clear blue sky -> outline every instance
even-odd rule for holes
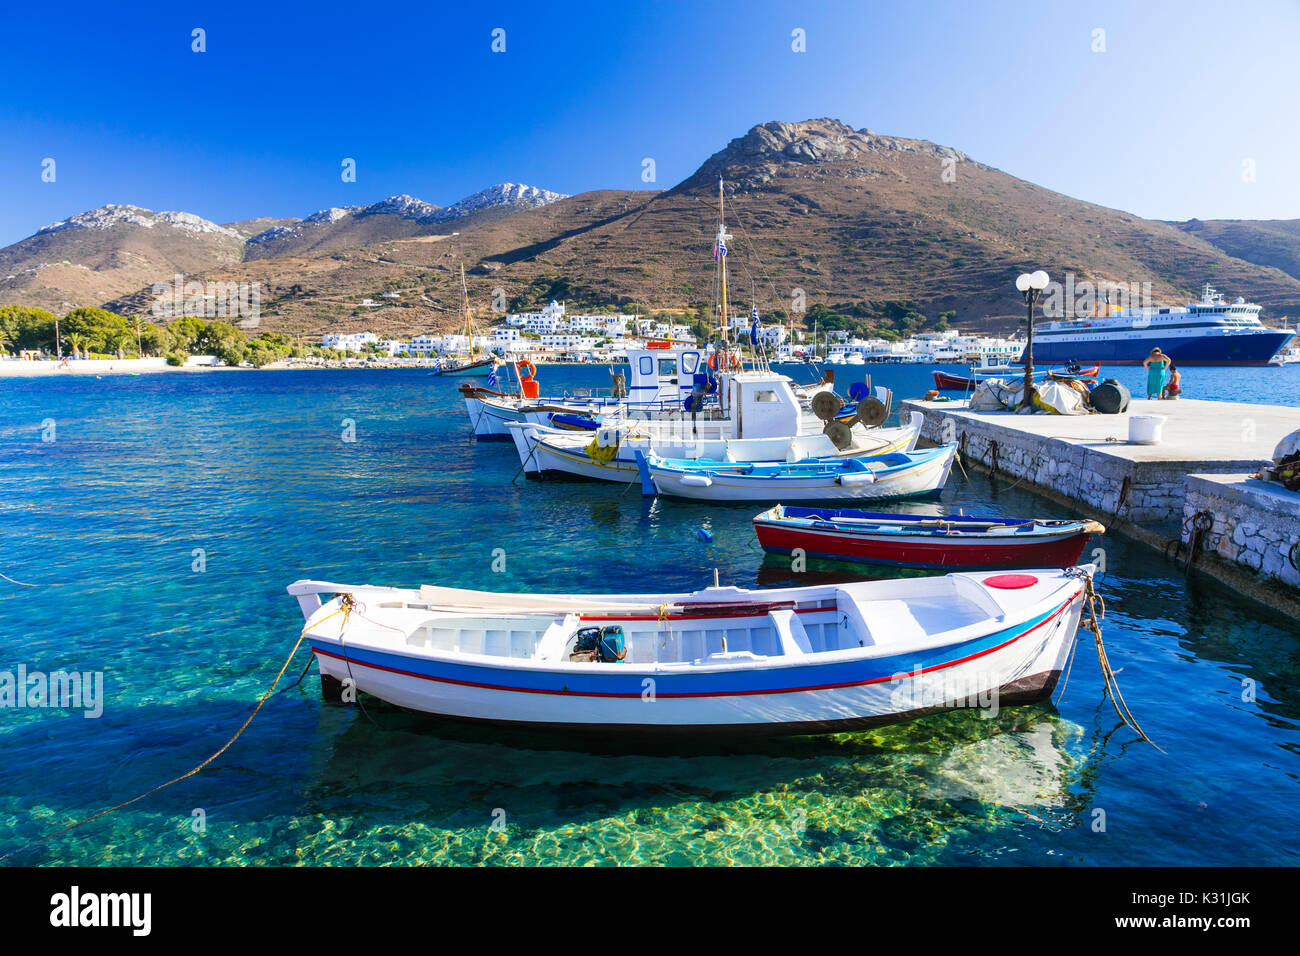
[[[883,133],[934,140],[1053,190],[1154,218],[1300,218],[1300,4],[1278,0],[1162,3],[856,2],[408,4],[376,3],[67,4],[9,4],[0,38],[0,244],[12,243],[52,221],[110,202],[193,212],[220,223],[258,215],[303,216],[326,206],[360,204],[405,192],[442,206],[491,183],[513,180],[569,193],[601,188],[643,188],[641,159],[656,159],[659,187],[666,189],[691,173],[710,154],[758,122],[828,116]],[[342,158],[357,159],[357,183],[340,181]],[[206,29],[207,53],[191,53],[191,29]],[[506,30],[506,53],[491,53],[491,30]],[[791,30],[805,30],[807,53],[791,52]],[[57,161],[55,183],[40,181],[45,157]],[[1105,30],[1105,52],[1092,52],[1096,28]],[[1254,160],[1255,181],[1243,181],[1243,161]]]

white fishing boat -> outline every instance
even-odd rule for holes
[[[1079,624],[1090,566],[1004,574],[968,574],[757,591],[717,586],[693,592],[606,595],[508,594],[425,586],[414,590],[303,580],[289,586],[306,619],[305,635],[320,669],[322,692],[329,700],[349,699],[358,691],[405,709],[450,718],[560,731],[611,734],[804,734],[853,730],[955,708],[1004,707],[1048,698],[1067,664]]]
[[[559,394],[543,395],[512,394],[468,385],[461,386],[461,391],[476,440],[483,441],[510,441],[509,423],[517,421],[548,426],[550,415],[555,413],[601,417],[608,416],[641,420],[668,419],[684,415],[686,401],[695,391],[695,376],[707,368],[710,354],[707,349],[691,343],[678,343],[667,340],[651,340],[642,348],[627,349],[628,369],[615,375],[615,381],[609,389],[571,388]],[[716,401],[704,402],[695,417],[705,420],[717,417]]]
[[[806,413],[784,376],[768,371],[738,373],[725,379],[718,408],[721,417],[698,421],[683,413],[678,419],[647,422],[606,419],[585,430],[523,423],[508,423],[524,473],[530,477],[559,472],[590,479],[627,483],[639,480],[638,452],[673,459],[707,459],[736,462],[789,462],[814,457],[839,457],[913,450],[924,417],[916,412],[906,427],[887,429],[877,427],[887,407],[883,400],[858,402],[848,422],[837,419],[843,404],[832,394],[819,401],[816,413]],[[573,419],[552,413],[553,425],[577,424]]]
[[[723,502],[814,502],[918,497],[937,494],[945,485],[958,447],[954,443],[920,451],[867,456],[812,458],[794,462],[750,463],[670,459],[638,453],[643,494]]]
[[[511,425],[523,471],[529,478],[558,473],[595,480],[628,483],[640,480],[637,452],[675,459],[706,459],[748,463],[798,461],[811,457],[826,458],[883,454],[913,451],[924,417],[914,412],[915,419],[906,428],[864,429],[856,425],[852,431],[852,444],[846,449],[838,449],[828,436],[820,433],[786,437],[749,439],[701,438],[669,431],[644,432],[637,426],[605,425],[593,432],[582,433],[521,423]]]

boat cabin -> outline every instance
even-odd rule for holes
[[[695,373],[706,370],[707,350],[698,345],[651,339],[644,348],[629,348],[626,353],[630,371],[630,380],[628,384],[628,400],[635,404],[659,403],[680,408],[693,389]]]
[[[746,371],[727,375],[720,380],[721,409],[724,417],[731,422],[731,438],[740,439],[789,437],[800,434],[801,406],[786,377],[771,371]]]

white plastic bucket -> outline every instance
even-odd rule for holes
[[[1158,444],[1161,440],[1162,427],[1168,417],[1161,415],[1132,415],[1129,419],[1129,443],[1138,444]]]

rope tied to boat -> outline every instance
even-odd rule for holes
[[[204,761],[183,774],[156,786],[128,800],[94,814],[46,836],[0,856],[1,862],[41,845],[94,821],[138,802],[151,795],[198,774],[230,748],[248,727],[266,702],[273,695],[275,688],[299,649],[309,630],[341,614],[345,616],[340,625],[340,634],[345,630],[355,602],[350,594],[341,595],[339,609],[312,625],[305,626],[275,677],[254,708],[252,712],[231,738]]]
[[[670,605],[666,604],[657,605],[656,613],[658,622],[662,625],[666,626],[667,632],[661,644],[661,649],[666,648],[669,639],[673,637],[669,612]]]
[[[1090,573],[1079,568],[1069,568],[1066,575],[1082,578],[1088,616],[1080,620],[1080,626],[1092,633],[1107,694],[1119,718],[1142,739],[1163,752],[1144,732],[1129,709],[1120,691],[1115,673],[1111,666],[1104,646],[1100,622],[1105,616],[1105,599],[1096,591]]]

